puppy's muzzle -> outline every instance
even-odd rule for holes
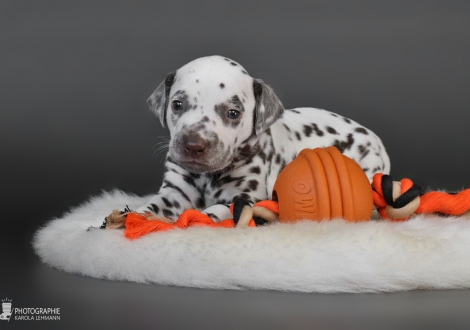
[[[199,134],[194,132],[191,132],[183,136],[182,140],[182,144],[183,150],[186,156],[189,156],[193,158],[198,158],[204,156],[206,153],[210,142],[202,138]]]

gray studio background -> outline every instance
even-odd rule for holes
[[[294,306],[320,304],[322,312],[348,306],[352,296],[323,297],[316,295],[217,292],[172,288],[145,287],[94,280],[61,273],[41,265],[30,248],[31,235],[41,224],[103,190],[118,188],[141,195],[156,192],[161,182],[162,161],[153,155],[160,136],[167,134],[147,107],[146,99],[169,72],[200,56],[219,54],[239,61],[253,77],[261,78],[271,85],[287,108],[306,106],[323,108],[351,118],[375,131],[382,139],[391,157],[392,175],[397,178],[408,177],[431,188],[454,189],[470,187],[469,152],[470,88],[470,2],[458,1],[117,1],[43,1],[39,2],[1,1],[0,6],[0,131],[2,206],[1,247],[5,250],[0,295],[24,300],[24,305],[45,304],[66,306],[76,304],[67,317],[85,322],[81,317],[86,299],[71,291],[64,297],[53,293],[67,287],[78,287],[104,304],[124,298],[112,296],[109,292],[126,292],[137,306],[141,302],[165,305],[163,297],[172,297],[166,306],[172,310],[188,303],[185,297],[197,295],[206,306],[217,306],[222,301],[251,302],[251,317],[280,317],[286,301],[292,301]],[[355,296],[370,307],[385,302],[390,308],[381,317],[396,320],[392,313],[400,313],[402,302],[424,295],[436,304],[416,314],[404,313],[414,322],[430,315],[440,320],[470,321],[444,313],[456,307],[448,301],[466,302],[470,296],[465,290],[454,293],[404,293],[395,295]],[[300,309],[300,318],[313,317],[309,309]],[[192,318],[178,319],[182,326],[192,324],[196,315]],[[168,326],[172,323],[167,319],[164,312],[160,320]],[[92,320],[101,319],[91,309]]]

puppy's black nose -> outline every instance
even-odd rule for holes
[[[184,152],[188,155],[192,156],[193,157],[199,157],[205,154],[206,151],[208,146],[208,141],[202,138],[199,134],[195,133],[189,133],[183,137],[183,144]]]

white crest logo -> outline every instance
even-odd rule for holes
[[[2,313],[0,316],[0,320],[5,320],[9,321],[11,316],[11,309],[12,311],[11,305],[12,307],[11,299],[5,298],[6,299],[2,299]]]

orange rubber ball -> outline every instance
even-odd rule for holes
[[[371,185],[363,170],[356,162],[344,155],[335,147],[306,149],[299,153],[298,157],[286,166],[281,172],[274,186],[273,193],[273,200],[277,200],[279,204],[279,222],[293,222],[306,219],[319,221],[340,218],[353,222],[367,221],[371,218],[373,207],[373,198]]]

